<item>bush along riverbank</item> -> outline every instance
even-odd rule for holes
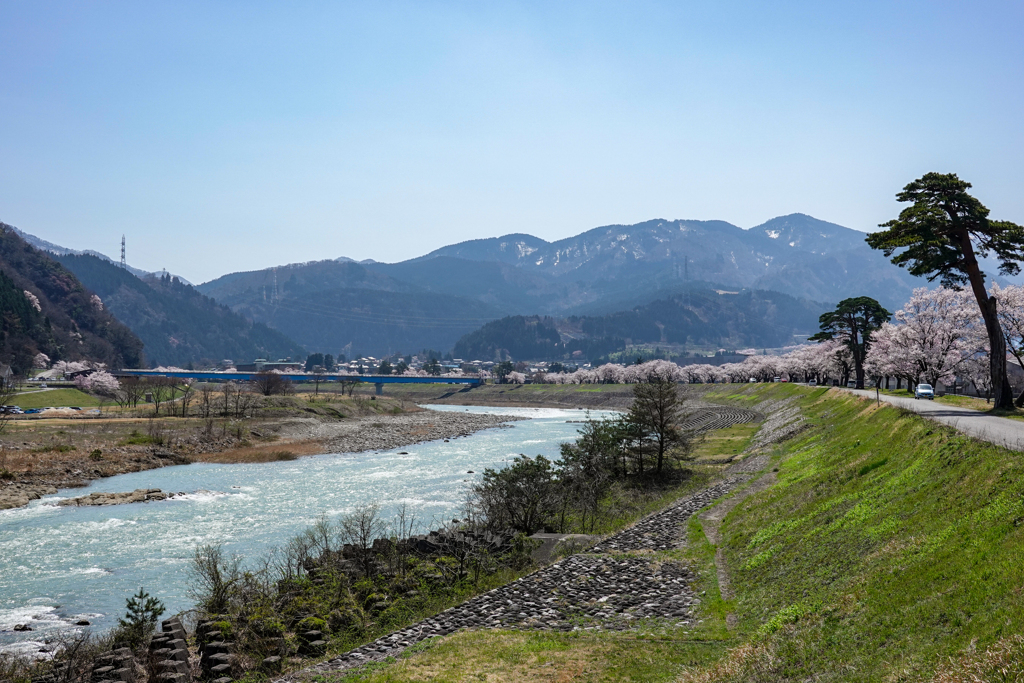
[[[192,564],[194,596],[197,600],[197,646],[205,678],[236,677],[249,671],[273,674],[302,660],[344,651],[451,606],[476,593],[511,580],[529,566],[532,544],[521,534],[466,531],[455,524],[424,535],[400,537],[394,530],[409,529],[414,520],[398,516],[389,539],[374,506],[363,507],[333,523],[323,519],[256,566],[243,568],[237,558],[227,558],[217,546],[198,548]],[[220,664],[231,665],[215,671]]]

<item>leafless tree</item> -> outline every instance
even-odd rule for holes
[[[405,577],[407,570],[408,558],[410,554],[410,548],[408,540],[417,530],[419,523],[414,513],[409,510],[407,504],[403,503],[400,507],[391,525],[390,535],[391,543],[388,559],[392,573]]]
[[[259,405],[259,398],[249,387],[243,386],[239,386],[234,395],[234,416],[241,419],[254,417]]]
[[[231,415],[230,408],[231,410],[231,401],[232,397],[238,390],[237,386],[232,382],[227,382],[223,384],[221,389],[223,398],[223,408],[221,412],[222,416],[227,417]]]
[[[220,545],[204,545],[196,548],[189,570],[190,576],[189,595],[202,609],[211,614],[218,614],[227,612],[230,602],[232,588],[242,576],[241,561],[237,556],[227,557]]]
[[[145,394],[149,383],[146,378],[136,377],[126,377],[121,380],[121,388],[119,394],[123,403],[121,403],[122,407],[137,407],[139,402]]]
[[[312,379],[315,389],[314,395],[318,396],[319,385],[325,380],[326,371],[323,366],[318,365],[313,368]]]
[[[179,400],[181,417],[186,418],[188,415],[188,409],[191,402],[194,397],[195,388],[192,380],[185,380],[183,384],[180,387],[181,395]]]
[[[91,673],[98,648],[91,634],[87,631],[62,630],[58,632],[49,642],[55,655],[49,664],[48,673],[52,675],[53,683],[89,683]]]
[[[152,396],[156,415],[160,414],[160,407],[163,402],[173,400],[177,384],[175,378],[165,377],[151,377],[149,383],[149,391]]]
[[[356,555],[356,560],[367,577],[372,576],[374,560],[372,550],[374,540],[384,536],[387,526],[380,516],[380,506],[376,504],[366,504],[358,507],[351,513],[342,517],[339,521],[341,538],[352,547]]]
[[[257,392],[265,396],[290,393],[291,389],[291,381],[279,373],[271,371],[261,371],[252,376],[251,384]]]
[[[198,407],[200,415],[203,419],[209,419],[213,408],[215,388],[211,383],[203,383],[198,388]]]

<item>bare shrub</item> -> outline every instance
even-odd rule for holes
[[[226,557],[221,545],[205,545],[197,547],[189,568],[190,576],[189,595],[201,609],[211,614],[217,614],[227,612],[230,606],[232,590],[242,576],[241,560],[238,556]]]

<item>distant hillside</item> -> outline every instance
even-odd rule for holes
[[[780,347],[794,342],[796,335],[808,335],[818,330],[818,317],[827,306],[775,292],[745,290],[733,293],[694,288],[632,309],[600,316],[572,317],[567,319],[513,316],[489,323],[459,339],[454,348],[453,355],[469,360],[497,360],[510,356],[516,360],[557,360],[571,357],[578,350],[586,360],[624,349],[627,344],[685,344],[701,347]],[[570,334],[559,334],[559,328],[574,331]]]
[[[224,359],[249,360],[259,357],[304,357],[307,351],[283,334],[260,323],[254,323],[202,294],[193,287],[169,275],[140,278],[110,262],[91,255],[66,254],[54,257],[78,276],[81,281],[100,296],[108,309],[144,342],[147,357],[152,365],[183,365]]]
[[[777,348],[794,342],[794,335],[808,335],[819,331],[818,319],[828,306],[776,292],[760,290],[744,290],[733,293],[708,289],[695,289],[625,311],[580,318],[580,328],[589,337],[627,337],[634,343],[655,343],[686,344],[700,346]]]
[[[142,342],[107,310],[93,299],[93,292],[86,289],[73,273],[44,253],[30,246],[8,225],[0,223],[0,309],[2,313],[2,342],[0,346],[0,362],[11,365],[18,374],[31,368],[33,357],[40,352],[47,354],[51,360],[91,360],[105,363],[112,367],[136,367],[144,363]],[[31,292],[36,302],[25,296],[25,291]]]
[[[367,265],[344,261],[320,261],[244,273],[234,273],[201,285],[198,289],[239,313],[279,330],[287,330],[290,336],[308,348],[351,356],[356,353],[377,355],[400,352],[411,353],[426,348],[447,350],[463,335],[502,315],[502,310],[480,300],[436,292],[374,270],[377,264]]]
[[[623,338],[562,338],[556,327],[557,321],[551,317],[528,316],[511,316],[488,323],[479,329],[461,338],[454,346],[453,355],[464,360],[502,361],[510,357],[516,360],[552,360],[572,357],[578,351],[585,359],[598,357],[623,349],[625,345]]]
[[[469,241],[440,248],[422,257],[396,264],[347,262],[343,259],[297,264],[247,273],[233,273],[200,286],[201,291],[240,313],[280,329],[308,347],[355,350],[375,354],[428,347],[445,349],[486,322],[510,316],[598,317],[648,306],[696,290],[777,292],[805,303],[746,310],[739,306],[717,304],[697,314],[664,310],[657,314],[686,328],[677,330],[668,322],[668,335],[703,346],[736,339],[738,344],[771,345],[807,327],[803,307],[820,308],[808,302],[836,302],[849,296],[872,296],[893,310],[904,304],[914,288],[925,285],[866,245],[863,233],[799,213],[775,218],[747,231],[724,221],[654,220],[634,225],[606,225],[553,243],[525,234]],[[600,324],[609,328],[593,339],[648,338],[653,333],[631,329],[630,324],[648,323],[623,313]],[[490,338],[471,345],[481,354],[502,341]]]

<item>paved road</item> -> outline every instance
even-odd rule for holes
[[[920,414],[936,421],[950,426],[973,437],[1015,450],[1024,451],[1024,420],[1016,420],[988,415],[982,412],[965,408],[955,407],[932,401],[890,396],[882,394],[880,400]],[[848,390],[852,393],[875,400],[875,392],[872,390]]]

